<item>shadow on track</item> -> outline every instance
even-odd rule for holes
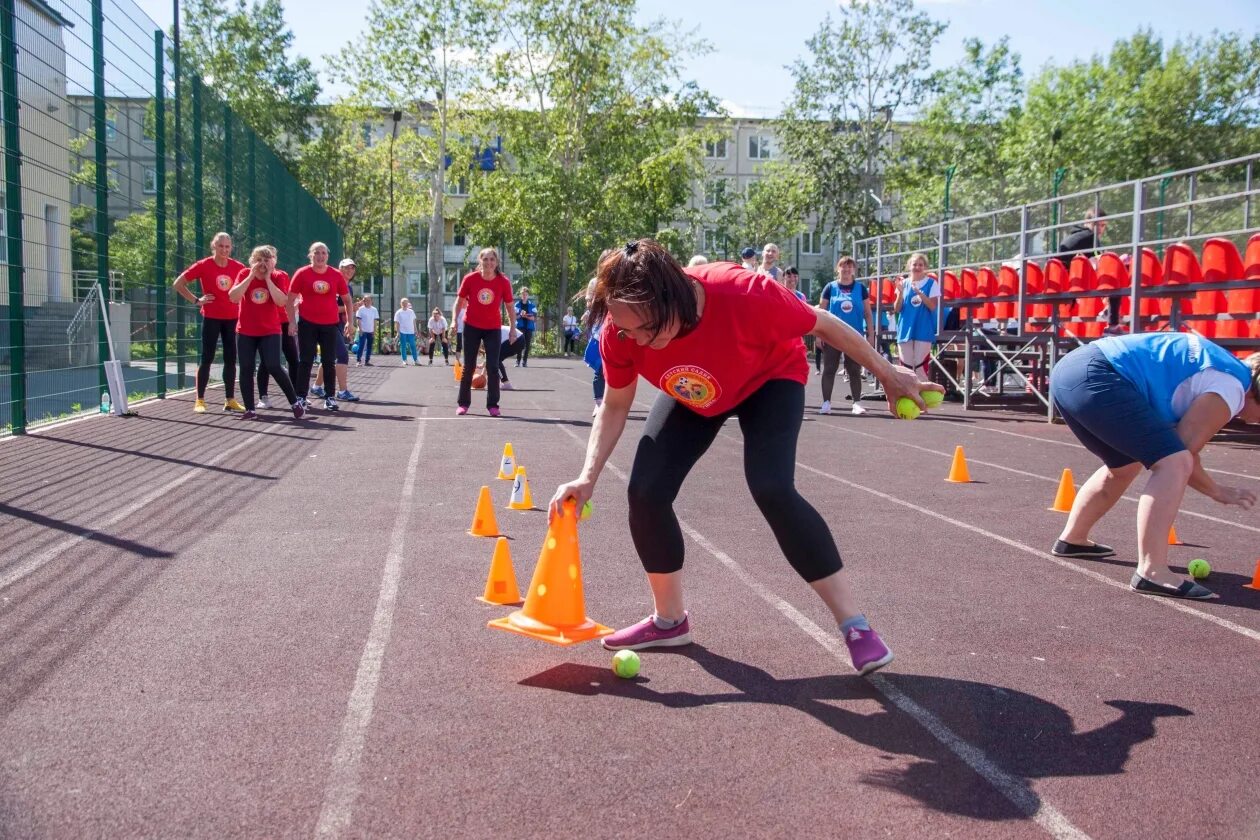
[[[651,652],[685,656],[736,690],[713,694],[654,690],[649,679],[621,680],[608,669],[568,663],[520,681],[521,685],[585,696],[606,695],[655,703],[668,709],[747,702],[798,709],[843,736],[879,750],[913,758],[909,766],[867,774],[863,782],[908,796],[938,811],[987,820],[1017,820],[1032,816],[996,791],[923,728],[884,697],[866,679],[853,675],[781,680],[758,668],[730,659],[696,644],[672,651]],[[1105,701],[1121,716],[1090,732],[1078,732],[1066,710],[1030,694],[979,683],[936,677],[888,673],[880,677],[937,716],[954,734],[979,749],[1003,770],[1025,782],[1040,778],[1117,775],[1123,772],[1133,747],[1154,738],[1156,719],[1193,715],[1180,706],[1124,700]],[[884,708],[876,714],[855,713],[833,704],[873,699]],[[1029,788],[1029,801],[1040,801]]]

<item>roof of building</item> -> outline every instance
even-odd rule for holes
[[[43,0],[22,0],[37,11],[52,19],[56,23],[62,26],[73,28],[73,23],[72,23]]]

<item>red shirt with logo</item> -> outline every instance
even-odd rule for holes
[[[685,274],[699,282],[705,293],[704,309],[695,330],[657,350],[639,346],[632,338],[621,338],[609,315],[599,339],[606,382],[615,389],[630,386],[638,375],[698,414],[710,418],[734,409],[767,381],[780,378],[807,384],[809,370],[802,337],[815,327],[817,312],[768,275],[757,275],[738,265],[718,262],[684,269]]]
[[[265,280],[253,278],[239,304],[240,313],[237,322],[237,332],[246,336],[257,337],[277,335],[281,332],[282,315],[283,311],[278,309],[273,300]],[[244,269],[237,278],[237,283],[250,275],[250,269]]]
[[[207,257],[195,263],[186,270],[185,275],[189,280],[194,279],[199,282],[202,295],[213,295],[216,300],[204,304],[199,308],[203,317],[221,319],[234,319],[238,317],[239,306],[228,299],[228,293],[241,271],[247,267],[235,259],[229,259],[226,265],[221,267],[217,265],[212,257]]]
[[[328,266],[323,273],[317,273],[310,265],[299,268],[293,275],[289,292],[302,295],[298,309],[300,319],[316,324],[327,325],[337,325],[339,321],[339,311],[337,301],[340,296],[349,294],[349,286],[343,275],[338,269]]]
[[[462,280],[457,294],[468,301],[464,323],[480,329],[498,329],[502,324],[501,306],[505,302],[511,305],[514,297],[510,280],[500,272],[487,281],[479,270],[467,274]]]

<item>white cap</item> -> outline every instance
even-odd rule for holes
[[[338,267],[340,268],[344,268],[348,266],[356,266],[355,260],[348,258],[341,260]]]

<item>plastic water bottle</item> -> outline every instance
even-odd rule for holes
[[[110,394],[108,390],[103,390],[100,405],[100,414],[111,414],[112,404]]]

